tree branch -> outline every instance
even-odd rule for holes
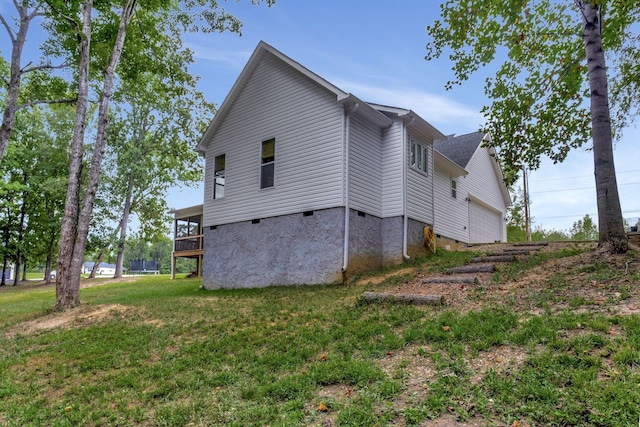
[[[36,6],[38,7],[35,7],[33,12],[29,15],[28,14],[27,18],[30,22],[33,18],[41,16],[44,16],[44,13],[41,11],[40,6]]]
[[[49,0],[45,0],[45,2],[54,13],[55,13],[66,20],[70,23],[79,31],[80,27],[75,19],[63,13],[53,6]]]
[[[19,105],[16,110],[20,110],[37,104],[72,104],[77,102],[77,98],[73,98],[75,99],[68,99],[46,100],[37,100],[28,102],[24,104]]]
[[[69,66],[69,64],[68,63],[64,63],[56,66],[49,64],[30,67],[28,66],[32,63],[31,62],[21,70],[21,74],[25,74],[31,72],[43,69],[61,69]]]
[[[16,40],[14,35],[14,31],[9,25],[2,14],[0,14],[0,22],[2,23],[10,37],[12,44],[15,43]]]

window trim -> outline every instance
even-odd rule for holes
[[[430,159],[428,146],[421,143],[409,137],[409,164],[411,168],[424,174],[429,176],[429,157]]]
[[[455,199],[457,199],[457,180],[453,179],[450,180],[451,190],[451,197]]]
[[[226,153],[222,153],[214,157],[213,168],[214,169],[213,174],[213,200],[223,199],[225,197],[225,193],[224,189],[226,181],[225,177],[226,175],[225,170],[226,172]],[[223,156],[224,165],[224,169],[217,170],[217,159]],[[222,189],[222,194],[218,195],[216,190],[219,184]],[[216,181],[220,178],[222,179],[222,183],[220,184]],[[222,172],[221,176],[216,175],[220,172]]]
[[[262,140],[260,144],[259,155],[260,156],[259,161],[260,168],[259,169],[259,190],[267,190],[275,188],[276,162],[276,154],[277,150],[276,145],[276,137],[273,137]],[[271,165],[273,166],[272,171],[272,185],[268,186],[263,186],[263,168]],[[265,162],[263,156],[263,148],[265,143],[269,143],[269,142],[273,141],[273,159]]]

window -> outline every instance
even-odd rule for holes
[[[425,173],[428,173],[428,148],[418,143],[413,140],[410,140],[410,166]]]
[[[260,187],[261,189],[273,187],[274,185],[275,159],[275,138],[273,138],[262,142],[261,146]]]
[[[225,178],[225,154],[221,154],[223,155],[216,156],[214,162],[214,179],[213,198],[215,199],[224,198]]]
[[[452,179],[451,182],[451,197],[453,198],[457,198],[457,181]]]

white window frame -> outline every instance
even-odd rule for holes
[[[276,167],[275,163],[276,153],[276,138],[272,137],[261,141],[260,146],[260,163],[259,180],[259,184],[260,190],[267,190],[275,187],[275,172]],[[263,148],[265,143],[271,142],[272,140],[274,145],[273,152],[273,156],[272,160],[264,161],[263,152]],[[272,165],[272,184],[268,186],[263,185],[263,169]]]
[[[409,140],[410,148],[410,157],[409,161],[410,165],[413,169],[417,170],[427,175],[429,174],[429,151],[428,146],[422,144],[410,138]]]
[[[214,170],[213,185],[213,199],[215,200],[224,198],[225,194],[225,183],[226,157],[226,153],[221,154],[216,156],[215,155],[213,165]],[[224,169],[217,170],[217,158],[224,157]],[[222,191],[217,191],[219,187]]]
[[[451,184],[451,197],[455,199],[456,197],[457,199],[457,180],[453,179],[450,180]]]

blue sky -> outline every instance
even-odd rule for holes
[[[412,109],[444,133],[463,134],[477,130],[482,121],[479,111],[488,102],[483,91],[484,79],[492,73],[491,69],[484,69],[463,85],[450,91],[444,91],[444,84],[453,77],[449,60],[445,58],[430,62],[424,60],[427,38],[425,27],[439,17],[439,1],[423,0],[322,0],[280,0],[272,7],[251,5],[249,0],[222,4],[244,22],[242,38],[232,34],[193,34],[186,37],[187,45],[194,51],[196,61],[191,71],[201,76],[200,88],[208,100],[220,105],[259,41],[263,40],[309,69],[342,89],[368,101]],[[590,152],[579,150],[571,153],[563,164],[555,165],[548,161],[530,175],[531,208],[535,223],[545,228],[567,229],[585,214],[595,215],[597,211],[593,174],[593,158]],[[616,164],[622,208],[625,217],[640,217],[640,166],[637,161],[640,157],[640,130],[630,127],[615,148]],[[204,190],[199,188],[172,189],[168,198],[169,206],[176,208],[202,203]],[[4,33],[0,35],[0,44],[3,56],[9,54]],[[9,8],[9,0],[0,0],[0,10]]]

